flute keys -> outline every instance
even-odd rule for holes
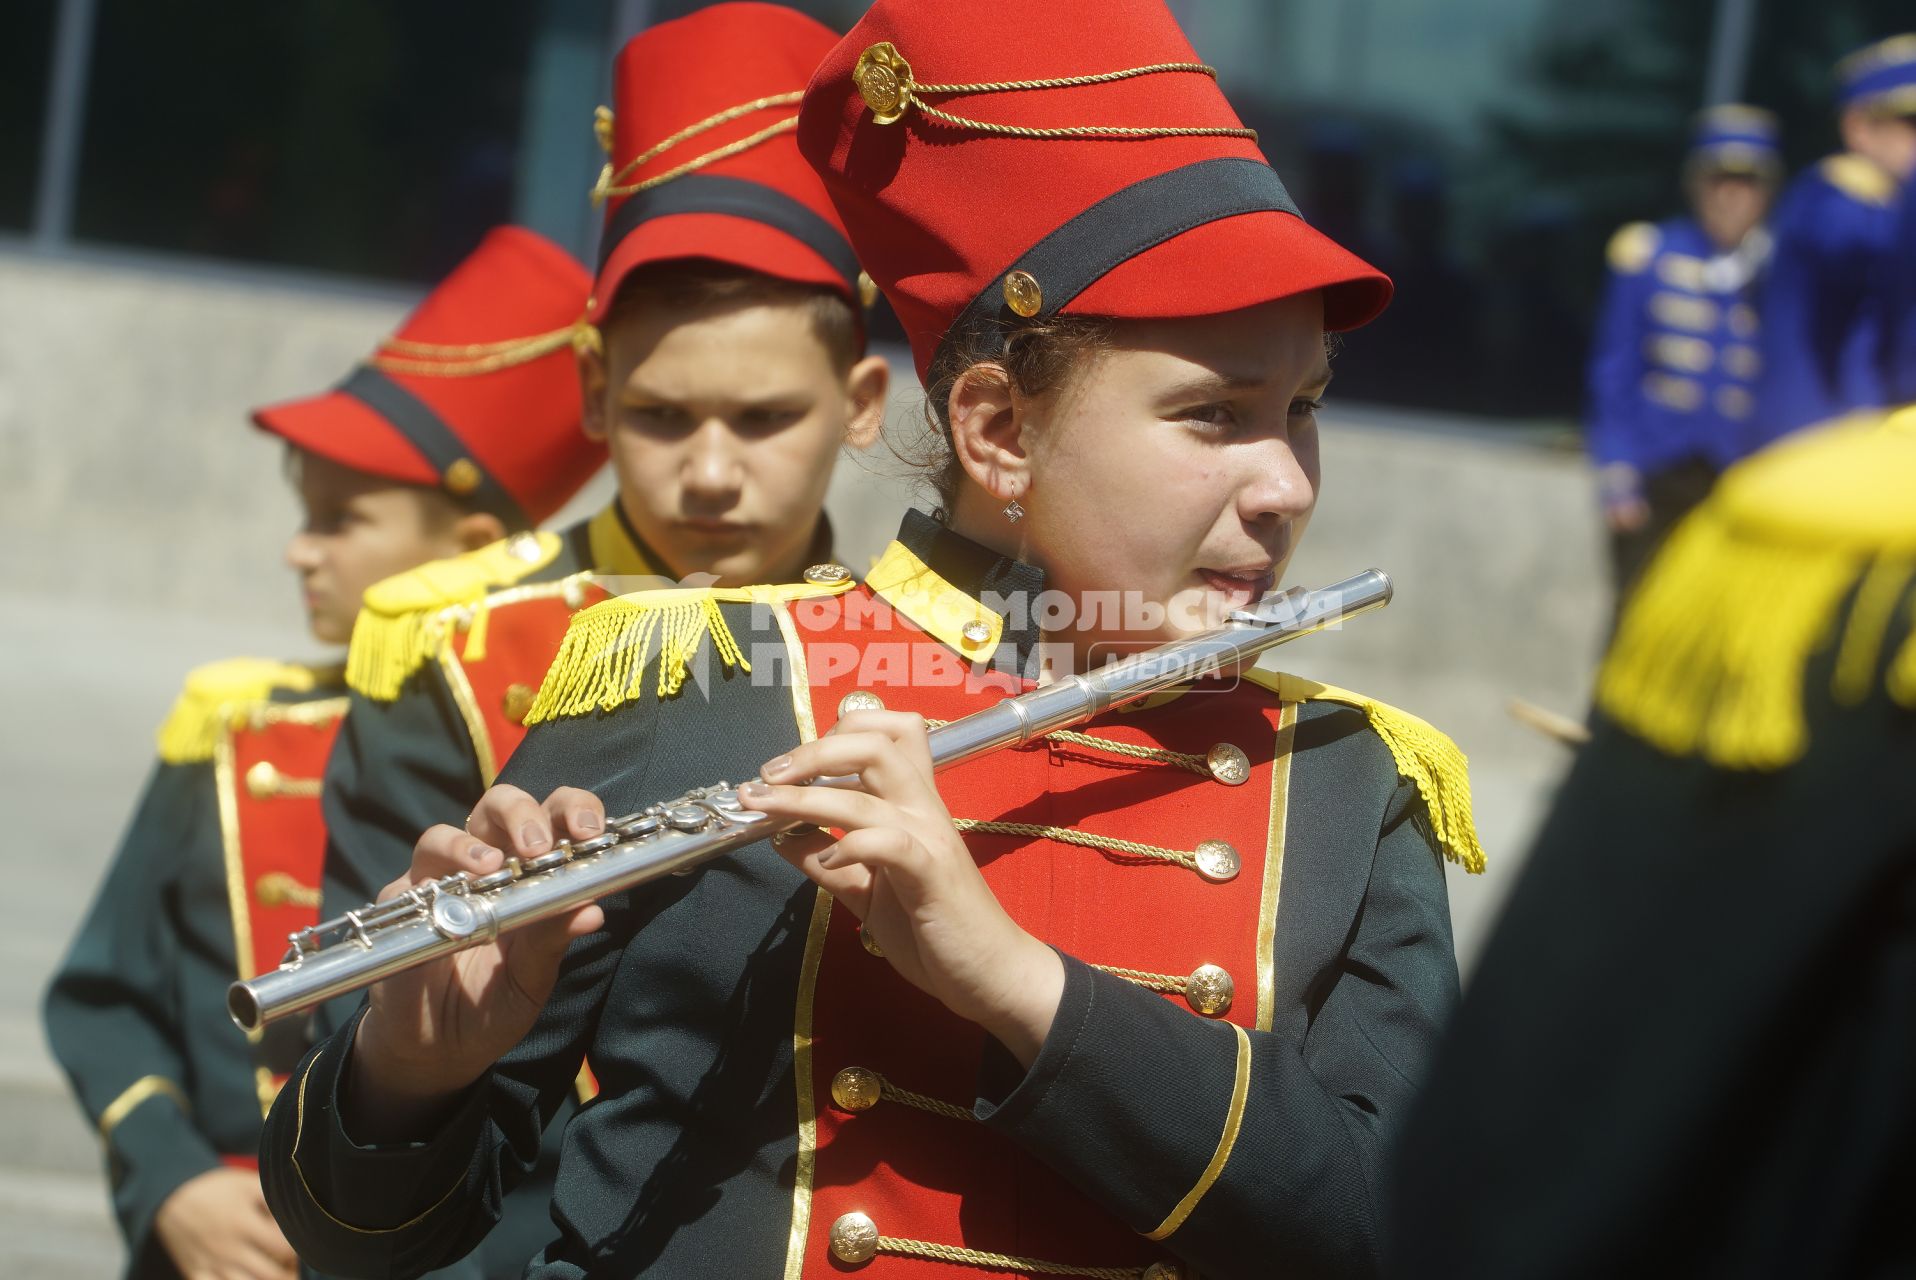
[[[620,840],[634,840],[646,838],[656,834],[663,829],[663,821],[653,814],[636,814],[615,820],[609,824],[610,831],[616,832]]]
[[[546,853],[521,861],[522,872],[529,875],[536,874],[555,869],[569,861],[572,856],[572,848],[562,841],[558,846]]]
[[[475,878],[471,883],[470,892],[479,893],[489,892],[512,883],[516,877],[512,866],[506,866],[494,872]]]
[[[574,842],[572,852],[575,857],[584,857],[595,856],[608,850],[620,843],[622,837],[613,831],[609,830],[585,840]]]
[[[708,815],[701,806],[687,804],[675,806],[667,811],[665,817],[668,824],[675,830],[683,832],[697,832],[706,825]]]

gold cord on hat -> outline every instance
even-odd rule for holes
[[[592,190],[591,201],[596,206],[608,198],[636,194],[745,151],[797,127],[797,116],[786,117],[752,134],[679,165],[666,172],[627,186],[617,185],[643,165],[693,137],[747,115],[774,107],[795,105],[802,100],[803,90],[766,96],[722,110],[672,134],[615,170],[609,159]],[[595,134],[609,158],[612,151],[613,112],[602,105],[595,113]]]
[[[1089,125],[1058,127],[1029,127],[969,119],[931,106],[920,95],[968,94],[1081,87],[1158,74],[1197,74],[1216,79],[1217,69],[1202,63],[1161,63],[1103,73],[1020,81],[1002,81],[965,84],[921,84],[914,81],[910,64],[890,41],[873,44],[861,54],[853,70],[853,80],[878,124],[894,124],[912,108],[941,123],[998,135],[1034,139],[1100,138],[1133,139],[1200,136],[1236,137],[1256,141],[1254,129],[1218,126],[1145,126]]]
[[[369,364],[385,372],[422,376],[460,377],[481,375],[531,362],[570,346],[576,351],[596,351],[602,349],[598,330],[583,317],[567,326],[536,335],[482,343],[456,344],[427,343],[394,337],[385,338]]]

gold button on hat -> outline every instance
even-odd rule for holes
[[[1023,270],[1014,270],[1006,274],[1003,283],[1003,293],[1007,306],[1018,316],[1028,318],[1038,315],[1043,305],[1043,294],[1039,283],[1033,275]]]
[[[1228,882],[1237,876],[1241,868],[1241,858],[1233,845],[1226,841],[1213,839],[1200,842],[1195,851],[1196,869],[1203,878],[1214,883]]]
[[[1220,966],[1205,963],[1193,971],[1186,982],[1184,994],[1188,1004],[1195,1012],[1208,1017],[1221,1015],[1230,1008],[1234,994],[1234,981],[1229,973]]]
[[[874,1222],[866,1213],[852,1212],[843,1215],[834,1221],[830,1230],[830,1251],[839,1261],[850,1264],[860,1264],[868,1261],[878,1253],[879,1232]]]
[[[803,572],[803,577],[806,582],[814,584],[833,584],[844,581],[851,576],[849,569],[840,564],[828,562],[809,567]]]
[[[442,475],[443,486],[448,491],[459,496],[469,495],[479,487],[483,479],[483,475],[478,466],[469,458],[461,457],[449,464]]]
[[[872,110],[874,122],[882,125],[893,123],[902,117],[909,104],[908,93],[912,72],[909,64],[890,41],[875,43],[862,52],[854,67],[852,78],[867,106]]]
[[[854,712],[865,711],[884,710],[884,702],[876,695],[866,690],[858,690],[847,694],[838,704],[838,716],[842,718]]]
[[[1243,784],[1250,777],[1250,762],[1245,752],[1234,744],[1218,743],[1211,747],[1206,755],[1206,765],[1214,779],[1226,785],[1235,786]]]
[[[519,683],[511,683],[505,691],[502,700],[504,716],[512,723],[523,726],[536,698],[536,690],[527,684]]]
[[[831,1081],[830,1090],[833,1103],[842,1110],[855,1113],[870,1110],[882,1097],[882,1081],[876,1072],[862,1067],[852,1066],[838,1071]]]
[[[870,955],[882,959],[885,953],[868,928],[861,927],[859,931],[859,939],[862,946]]]

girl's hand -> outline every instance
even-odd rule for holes
[[[983,1026],[1028,1068],[1044,1042],[1063,993],[1064,971],[1057,954],[1014,923],[989,890],[934,785],[925,721],[915,714],[868,710],[847,715],[826,735],[764,765],[759,780],[739,788],[744,807],[846,832],[841,840],[802,829],[774,842],[774,848],[860,918],[899,973],[960,1015]],[[859,780],[855,787],[807,786],[814,778],[852,775]]]

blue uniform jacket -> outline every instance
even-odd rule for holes
[[[1763,364],[1753,449],[1800,427],[1887,402],[1882,373],[1885,280],[1891,263],[1897,200],[1895,181],[1871,162],[1858,155],[1832,155],[1791,183],[1774,219],[1775,252],[1763,291]]]
[[[1889,292],[1884,374],[1890,404],[1916,403],[1916,179],[1905,185],[1898,215],[1898,225],[1893,249],[1894,259],[1888,276]]]
[[[1608,283],[1589,364],[1588,448],[1599,467],[1624,464],[1645,476],[1697,458],[1720,468],[1736,460],[1744,447],[1760,360],[1753,278],[1761,264],[1760,233],[1744,248],[1728,254],[1718,252],[1692,217],[1677,217],[1658,224],[1632,223],[1617,231],[1610,244]]]

